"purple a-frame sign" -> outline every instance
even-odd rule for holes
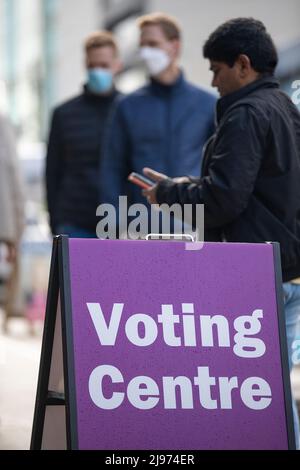
[[[88,240],[58,237],[54,241],[47,310],[31,448],[190,450],[195,449],[291,449],[295,447],[292,417],[291,396],[283,315],[279,244],[204,243],[202,250],[185,250],[185,242],[152,241]],[[62,316],[56,314],[60,302]]]

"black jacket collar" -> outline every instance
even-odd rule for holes
[[[269,76],[260,78],[236,91],[225,96],[219,99],[216,106],[216,113],[217,123],[219,123],[222,117],[229,107],[230,107],[238,101],[258,89],[265,88],[278,88],[279,84],[278,80],[273,76]]]
[[[109,94],[96,94],[94,93],[89,89],[87,84],[83,84],[83,93],[84,97],[90,100],[97,102],[101,102],[103,103],[113,101],[118,94],[119,94],[118,89],[117,91],[115,87],[114,86]]]

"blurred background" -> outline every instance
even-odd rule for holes
[[[25,317],[13,319],[0,334],[0,364],[1,372],[0,401],[0,449],[21,449],[29,446],[36,386],[44,309],[46,296],[51,245],[51,240],[45,203],[44,178],[45,145],[48,137],[49,122],[53,107],[77,94],[85,80],[83,41],[94,30],[107,29],[115,34],[120,47],[124,69],[117,79],[118,88],[126,93],[134,90],[145,81],[144,70],[137,59],[138,31],[135,21],[137,17],[147,12],[162,11],[177,17],[183,29],[183,46],[181,63],[189,80],[200,85],[210,86],[211,75],[208,69],[208,64],[202,57],[202,45],[212,30],[227,19],[239,16],[252,16],[264,22],[278,47],[280,59],[277,74],[283,90],[290,95],[295,91],[292,87],[293,82],[300,79],[300,0],[209,0],[74,0],[0,0],[0,112],[8,116],[15,127],[18,144],[18,154],[25,183],[26,208],[26,227],[22,240],[20,304],[26,304]],[[294,372],[293,385],[300,397],[299,372]]]
[[[85,78],[84,74],[82,45],[85,38],[90,32],[99,29],[108,29],[115,33],[121,49],[122,58],[125,69],[119,77],[119,87],[126,92],[134,90],[145,80],[136,57],[138,30],[135,24],[136,18],[146,12],[158,10],[172,14],[179,19],[183,29],[183,39],[182,64],[190,80],[199,84],[210,85],[210,74],[206,61],[202,58],[201,49],[204,41],[212,30],[225,20],[237,16],[253,16],[263,21],[274,39],[280,53],[280,62],[277,72],[283,87],[288,93],[292,92],[291,83],[300,76],[300,33],[299,26],[300,4],[298,0],[267,0],[263,2],[256,0],[213,0],[209,2],[201,0],[110,0],[0,0],[0,102],[1,110],[8,113],[18,130],[22,156],[28,160],[30,152],[36,160],[43,149],[43,145],[36,145],[44,142],[47,136],[50,112],[53,106],[77,94]]]

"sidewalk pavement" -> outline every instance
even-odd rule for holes
[[[12,319],[9,328],[9,335],[4,335],[1,330],[1,320],[0,323],[0,375],[1,379],[0,386],[0,450],[10,450],[29,449],[37,383],[41,345],[42,333],[40,329],[35,336],[30,335],[28,326],[23,319]],[[292,386],[298,402],[298,406],[300,409],[300,367],[296,367],[292,375]]]
[[[42,337],[41,331],[34,336],[29,334],[28,330],[28,326],[23,319],[10,319],[9,330],[10,334],[4,335],[0,330],[0,375],[1,379],[0,386],[0,449],[12,450],[29,449],[34,408]]]

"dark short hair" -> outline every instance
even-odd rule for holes
[[[219,26],[208,38],[203,47],[203,54],[205,58],[225,63],[231,67],[233,66],[239,55],[243,54],[249,57],[252,68],[259,73],[266,73],[273,74],[278,61],[278,57],[276,48],[270,35],[262,22],[251,18],[236,18],[228,21]]]

